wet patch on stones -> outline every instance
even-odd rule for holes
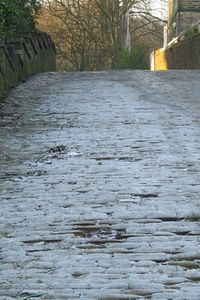
[[[50,160],[53,159],[59,159],[57,160],[65,158],[66,154],[67,156],[68,151],[68,147],[66,145],[62,144],[54,146],[53,146],[46,150],[44,155],[38,160],[42,162],[43,162],[47,160],[47,162],[48,160],[50,164],[51,163]]]
[[[199,275],[198,277],[187,277],[188,279],[194,283],[198,283],[199,285],[200,279]]]
[[[66,151],[67,150],[65,145],[61,144],[63,145],[59,145],[54,147],[49,148],[48,152],[51,153],[62,153]]]
[[[67,154],[68,149],[67,148],[65,145],[61,144],[62,145],[59,145],[52,147],[48,149],[47,154],[48,158],[55,159],[59,159],[63,158],[63,155]]]
[[[26,174],[26,176],[43,176],[48,175],[48,172],[44,170],[38,170],[34,171],[28,171]]]
[[[181,267],[185,269],[199,269],[200,267],[199,263],[198,263],[194,261],[190,261],[182,260],[180,261],[172,260],[168,262],[169,265]]]
[[[157,198],[158,196],[158,194],[154,193],[136,193],[132,194],[133,197],[148,198]]]
[[[137,300],[139,299],[137,295],[127,295],[129,296],[125,295],[123,296],[109,296],[98,298],[98,300]]]
[[[1,175],[0,174],[0,179],[5,179],[10,178],[10,179],[14,177],[18,177],[20,175],[18,171],[14,172],[6,172],[5,174]]]
[[[6,172],[4,175],[0,175],[0,179],[4,179],[2,180],[8,179],[14,181],[12,180],[21,179],[24,177],[40,176],[44,176],[48,175],[48,172],[45,170],[32,170],[30,171],[29,171],[25,173],[14,172],[10,173]]]
[[[163,222],[171,222],[175,221],[176,222],[184,220],[184,218],[182,217],[163,217],[158,219],[161,220]]]
[[[98,246],[103,246],[104,244],[111,243],[117,243],[122,242],[127,238],[126,235],[126,231],[125,229],[113,230],[111,226],[107,224],[103,225],[103,224],[100,225],[95,223],[91,224],[84,224],[79,223],[81,224],[75,224],[73,231],[74,236],[77,237],[85,238],[87,242],[87,244],[92,244]]]
[[[190,231],[174,231],[173,233],[177,235],[183,236],[187,236],[190,235]]]
[[[24,300],[30,299],[32,298],[36,299],[34,298],[40,298],[41,300],[41,296],[42,297],[46,294],[42,293],[32,292],[26,291],[24,291],[19,294],[20,297],[23,297]]]
[[[104,156],[106,157],[91,157],[89,158],[97,161],[118,161],[133,162],[137,162],[143,160],[140,158],[136,158],[132,157],[120,156],[116,157],[112,156],[110,157]]]
[[[81,272],[77,271],[75,271],[71,274],[72,276],[72,277],[76,278],[80,278],[86,276],[86,273]]]
[[[28,244],[43,243],[47,244],[48,243],[58,243],[62,241],[62,239],[47,239],[37,238],[39,239],[25,240],[24,239],[23,243]]]
[[[200,221],[200,214],[194,214],[196,213],[192,214],[186,217],[185,220],[191,222],[196,222]]]

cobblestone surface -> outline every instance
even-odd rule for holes
[[[200,100],[200,71],[182,71],[161,73],[118,71],[94,73],[47,73],[34,77],[11,92],[1,105],[0,112],[0,292],[0,300],[23,299],[66,299],[99,300],[165,299],[200,300],[200,133]]]

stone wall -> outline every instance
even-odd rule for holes
[[[151,54],[151,70],[157,70],[180,69],[200,69],[200,33],[198,33],[193,35],[185,37],[183,41],[177,41],[177,43],[171,46],[166,49],[159,49],[155,51]]]
[[[198,0],[168,0],[169,4],[169,8],[168,27],[168,32],[169,40],[177,36],[181,33],[187,31],[188,29],[199,21],[200,21],[200,1]]]
[[[4,41],[0,41],[0,97],[4,95],[9,89],[15,86],[18,82],[22,81],[29,76],[43,71],[54,71],[56,68],[56,54],[55,47],[49,35],[45,33],[39,32],[33,32],[31,33],[27,33],[14,39]]]

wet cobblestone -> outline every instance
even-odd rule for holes
[[[200,300],[200,134],[199,71],[181,71],[153,73],[142,71],[84,73],[45,73],[33,78],[13,89],[0,106],[0,266],[0,300],[20,299],[121,300],[143,299],[164,300],[185,299]]]

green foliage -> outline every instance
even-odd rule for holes
[[[149,69],[149,48],[142,44],[139,44],[132,48],[130,52],[126,50],[122,50],[120,53],[119,58],[119,69]]]
[[[189,38],[194,36],[198,34],[199,34],[199,30],[197,25],[195,26],[194,26],[188,29],[185,33],[185,37]]]
[[[33,30],[35,27],[35,17],[38,12],[40,5],[39,0],[1,0],[0,3],[0,37],[7,37],[26,31]]]

